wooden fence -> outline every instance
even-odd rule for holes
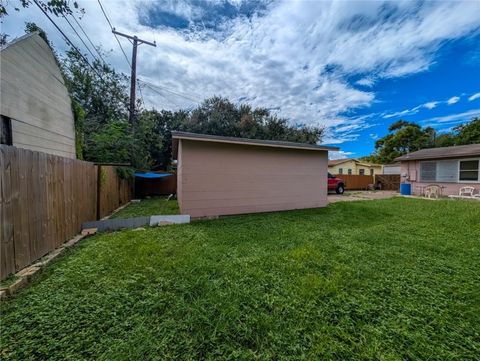
[[[373,176],[365,175],[352,175],[338,174],[335,176],[344,180],[346,184],[346,190],[364,190],[368,188],[369,184],[373,184],[374,182],[374,178]]]
[[[97,219],[98,167],[91,163],[13,147],[0,144],[0,280],[32,263],[76,235],[81,229],[81,223]],[[131,193],[125,191],[125,185],[114,176],[107,177],[106,185],[100,191],[100,207],[105,210],[111,209],[119,203],[118,199],[125,203]],[[118,197],[107,197],[104,193],[113,192],[118,189]],[[118,181],[118,186],[111,185]]]
[[[121,179],[116,171],[116,167],[112,166],[98,165],[98,186],[97,203],[98,201],[97,210],[97,219],[100,219],[112,213],[114,210],[130,201],[132,199],[133,189],[133,180]]]
[[[400,185],[400,174],[391,174],[387,175],[376,175],[375,178],[375,186],[380,189],[385,190],[390,190],[399,191]]]

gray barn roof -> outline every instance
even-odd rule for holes
[[[426,159],[456,158],[466,157],[473,156],[480,156],[480,144],[472,144],[470,145],[454,146],[448,147],[432,148],[424,149],[401,156],[396,158],[395,161],[421,160]]]

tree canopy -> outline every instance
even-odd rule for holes
[[[395,158],[405,154],[411,152],[426,148],[440,147],[480,143],[480,118],[474,118],[471,121],[453,128],[453,131],[439,134],[431,127],[422,127],[415,123],[400,120],[390,125],[388,134],[376,141],[374,154],[364,158],[369,161],[387,164],[392,162]]]

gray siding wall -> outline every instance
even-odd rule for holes
[[[14,146],[71,158],[75,158],[75,140],[74,121],[71,106],[71,101],[63,81],[61,73],[50,49],[40,36],[32,34],[19,39],[8,45],[1,51],[0,64],[1,73],[0,96],[0,114],[12,119],[12,137]]]

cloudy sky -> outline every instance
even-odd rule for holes
[[[193,107],[204,98],[214,95],[226,96],[235,101],[266,107],[287,118],[295,125],[325,125],[328,133],[323,143],[339,145],[343,151],[338,156],[361,156],[372,152],[375,140],[384,135],[389,124],[401,118],[432,126],[441,132],[480,115],[480,1],[336,1],[180,0],[148,1],[100,0],[115,29],[158,43],[156,48],[144,45],[139,48],[138,63],[139,78],[147,82],[141,85],[144,101],[148,108],[176,109],[180,107]],[[85,16],[78,20],[95,45],[100,46],[109,53],[105,59],[119,71],[129,73],[129,66],[112,33],[97,0],[78,0],[79,5],[85,9]],[[58,32],[35,5],[15,13],[16,1],[9,0],[6,4],[10,14],[3,20],[2,31],[13,38],[22,35],[25,21],[34,21],[46,31],[60,53],[67,45]],[[54,19],[79,49],[87,50],[63,18]],[[119,39],[130,58],[131,46],[126,39]]]

